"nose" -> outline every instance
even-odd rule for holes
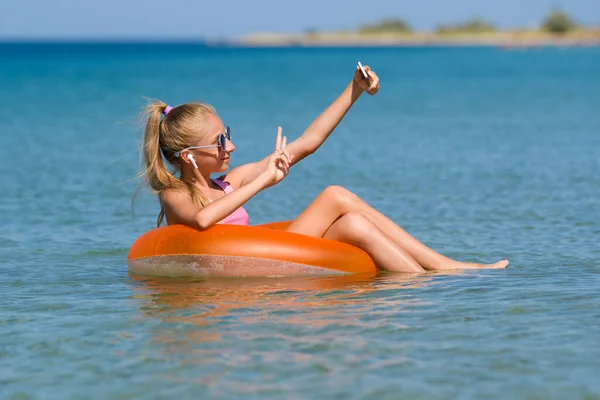
[[[232,142],[231,140],[227,139],[226,141],[226,145],[227,153],[233,152],[235,150],[235,146]]]

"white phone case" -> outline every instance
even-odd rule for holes
[[[358,65],[362,73],[365,78],[365,79],[369,80],[369,77],[362,65],[360,61],[359,60]]]

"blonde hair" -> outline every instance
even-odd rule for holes
[[[173,174],[181,169],[180,159],[174,153],[193,145],[206,134],[208,130],[207,117],[211,115],[217,115],[214,107],[205,103],[188,103],[174,107],[162,118],[168,105],[160,101],[154,101],[144,108],[142,116],[146,121],[144,136],[141,151],[143,158],[143,168],[141,175],[152,190],[160,196],[167,189],[179,190],[188,194],[192,202],[200,206],[204,206],[210,202],[192,183],[182,181]],[[165,215],[161,199],[161,209],[157,219],[157,228],[163,222]],[[174,168],[173,173],[168,169],[164,159]]]

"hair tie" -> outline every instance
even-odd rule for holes
[[[167,105],[164,111],[163,112],[163,113],[165,116],[171,111],[173,107]]]

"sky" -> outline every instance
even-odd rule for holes
[[[403,18],[418,30],[433,30],[438,24],[460,22],[471,17],[482,17],[502,28],[536,27],[548,11],[557,7],[569,13],[583,24],[600,26],[600,0],[303,0],[299,1],[281,0],[216,0],[212,1],[196,0],[0,0],[0,39],[116,39],[120,38],[159,39],[232,38],[256,32],[272,32],[291,33],[314,29],[322,31],[353,30],[363,24],[377,22],[385,18]]]

